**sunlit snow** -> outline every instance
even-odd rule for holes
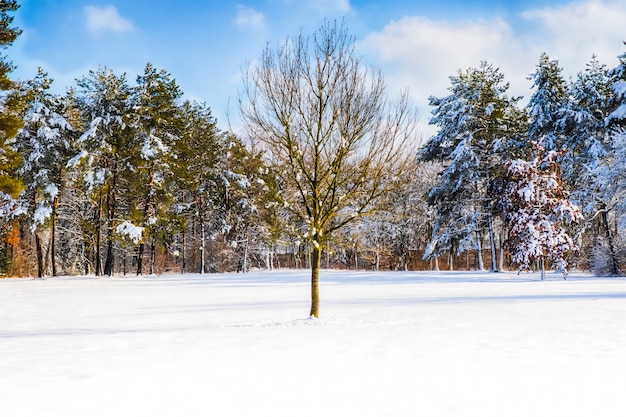
[[[626,375],[626,279],[595,278],[573,272],[566,282],[557,273],[540,282],[538,274],[490,273],[337,272],[321,271],[321,319],[308,319],[309,271],[292,271],[147,277],[16,279],[0,280],[0,406],[2,416],[373,416],[586,416],[621,416],[626,408],[622,385]]]

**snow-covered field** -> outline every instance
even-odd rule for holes
[[[533,274],[356,272],[321,271],[321,320],[309,319],[309,271],[277,271],[246,274],[164,276],[140,278],[72,278],[0,280],[0,415],[10,417],[29,416],[300,416],[499,416],[626,416],[626,280],[573,274],[564,282],[559,274],[550,274],[545,282]]]

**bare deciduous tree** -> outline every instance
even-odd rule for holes
[[[364,67],[354,53],[354,41],[342,24],[327,22],[310,38],[301,36],[286,41],[275,49],[267,46],[256,65],[249,65],[244,72],[244,89],[239,101],[242,118],[253,141],[263,146],[277,179],[273,192],[278,200],[305,228],[305,235],[311,244],[311,316],[319,317],[319,274],[321,253],[329,235],[355,219],[373,212],[380,197],[401,184],[399,174],[415,160],[414,141],[416,114],[404,93],[396,103],[387,98],[385,84],[380,70]]]

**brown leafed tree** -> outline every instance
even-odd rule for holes
[[[264,149],[276,178],[271,190],[280,204],[291,213],[310,243],[311,251],[311,316],[319,317],[319,274],[321,254],[329,236],[350,222],[373,211],[381,196],[401,185],[399,174],[415,160],[415,113],[405,93],[395,103],[388,99],[384,81],[380,70],[363,66],[354,53],[354,41],[342,24],[326,21],[312,37],[301,36],[286,41],[275,48],[267,47],[256,64],[248,66],[243,72],[244,88],[240,100],[242,119],[253,141]]]

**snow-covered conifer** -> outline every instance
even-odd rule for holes
[[[166,230],[170,231],[173,217],[168,214],[175,191],[172,186],[176,183],[172,179],[173,172],[172,167],[173,161],[176,157],[172,150],[180,136],[180,116],[178,99],[182,96],[182,92],[176,82],[165,69],[158,70],[148,62],[143,73],[137,77],[137,83],[131,98],[133,111],[131,122],[135,137],[135,141],[140,147],[140,157],[136,159],[136,168],[134,185],[139,198],[137,215],[144,230],[144,238],[139,244],[137,274],[143,273],[143,258],[146,241],[150,244],[150,274],[155,274],[156,241],[163,237]]]
[[[119,76],[105,67],[100,67],[97,71],[91,70],[88,75],[77,81],[78,87],[77,104],[85,130],[78,140],[79,151],[68,163],[69,167],[82,167],[84,184],[94,206],[91,229],[86,232],[94,235],[92,262],[96,275],[112,274],[114,233],[120,208],[118,203],[123,199],[120,190],[127,189],[121,185],[131,178],[134,167],[133,160],[137,154],[137,146],[129,123],[132,112],[129,104],[130,90],[124,74]],[[102,242],[105,237],[107,241],[107,249],[106,264],[104,270],[102,263]]]
[[[529,78],[533,83],[534,91],[529,100],[527,107],[529,116],[528,137],[530,141],[540,142],[548,150],[558,150],[562,148],[565,139],[558,127],[558,121],[562,110],[568,102],[567,85],[561,74],[561,70],[557,60],[550,60],[547,54],[543,52],[535,71]]]
[[[426,256],[437,256],[443,251],[455,249],[458,253],[471,248],[478,252],[479,268],[483,268],[481,247],[483,235],[488,234],[491,248],[492,270],[497,270],[493,224],[493,197],[488,192],[491,182],[495,180],[508,153],[520,146],[518,142],[525,123],[525,114],[517,108],[518,97],[511,98],[506,95],[509,85],[505,83],[503,74],[491,64],[482,62],[479,68],[469,69],[451,77],[450,95],[442,98],[430,97],[430,104],[435,107],[430,123],[439,127],[439,131],[426,144],[419,155],[422,161],[442,161],[445,166],[438,183],[429,194],[430,202],[437,207],[437,220],[433,230],[432,241]]]
[[[22,165],[18,172],[25,186],[25,190],[20,197],[23,207],[27,207],[31,231],[35,234],[38,269],[38,276],[41,277],[46,273],[45,268],[47,261],[44,257],[40,233],[52,222],[51,242],[54,242],[55,235],[54,222],[60,192],[64,185],[63,176],[65,165],[70,156],[71,148],[71,136],[74,130],[64,116],[64,102],[58,97],[51,94],[49,90],[52,82],[46,73],[40,68],[36,77],[28,83],[28,94],[30,105],[24,120],[24,126],[15,138],[14,148],[23,158]],[[55,250],[52,246],[52,271],[56,275],[56,267],[54,259]]]

